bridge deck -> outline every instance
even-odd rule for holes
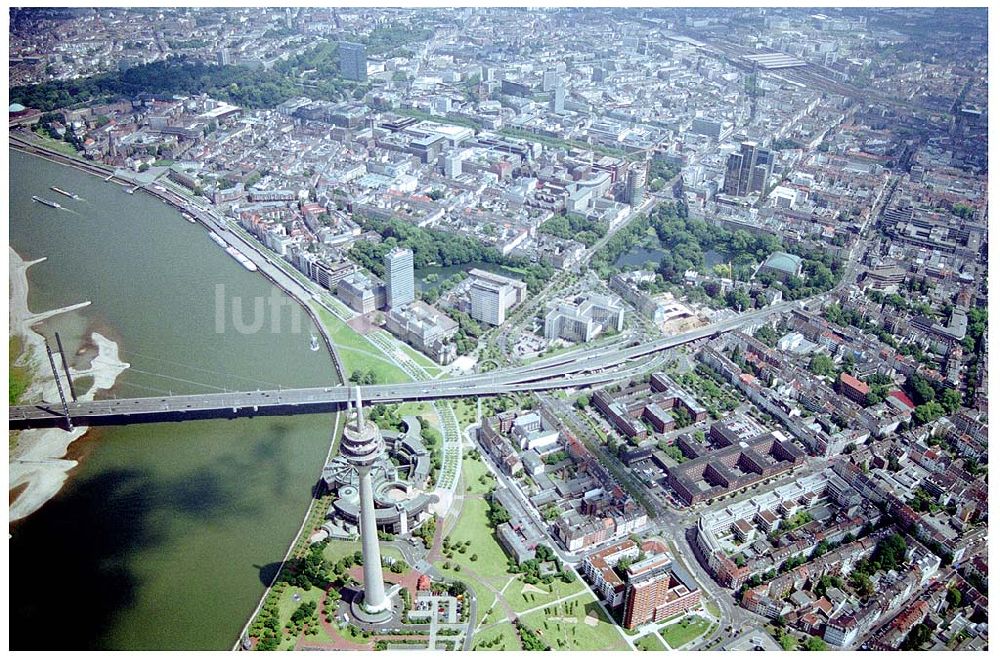
[[[632,361],[707,337],[742,327],[773,314],[793,309],[799,303],[791,302],[744,314],[684,333],[629,347],[622,347],[620,343],[601,349],[583,350],[548,359],[526,366],[477,375],[438,380],[433,383],[416,383],[362,386],[362,398],[365,403],[386,403],[461,398],[587,386],[617,381],[635,376],[638,369],[627,364]],[[230,418],[274,414],[289,414],[337,411],[349,402],[348,389],[341,386],[201,394],[178,396],[96,400],[68,404],[68,415],[75,425],[105,425],[215,418]],[[63,427],[66,420],[61,405],[36,404],[9,407],[9,428],[14,430],[41,427]]]

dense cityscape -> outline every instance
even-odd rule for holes
[[[186,390],[155,390],[143,343],[92,324],[94,354],[63,353],[66,312],[101,308],[100,299],[38,315],[28,311],[26,271],[40,253],[11,243],[10,406],[11,518],[25,524],[70,481],[33,465],[47,437],[63,437],[61,455],[86,429],[157,428],[160,422],[328,413],[333,442],[321,468],[291,481],[303,511],[284,519],[283,558],[232,583],[258,598],[218,641],[241,650],[988,650],[987,9],[409,8],[12,8],[9,33],[10,150],[80,170],[117,197],[154,198],[249,281],[288,296],[315,356],[333,359],[326,381],[206,383],[176,362],[168,371]],[[31,214],[81,213],[85,197],[47,180],[29,200]],[[225,279],[206,267],[203,281],[221,332]],[[302,339],[287,337],[268,351],[278,359]],[[231,319],[240,335],[249,311]],[[144,253],[139,233],[124,243]]]

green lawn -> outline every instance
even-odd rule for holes
[[[512,624],[505,622],[485,629],[476,634],[473,650],[506,651],[521,650],[521,643],[516,631]]]
[[[68,156],[75,157],[79,157],[78,151],[70,144],[64,141],[57,140],[50,137],[39,132],[35,132],[37,139],[32,140],[43,147]]]
[[[408,356],[418,365],[426,370],[432,377],[436,377],[441,370],[440,366],[420,352],[405,344],[400,346],[407,356]]]
[[[635,642],[637,648],[642,651],[666,651],[666,649],[661,641],[654,634],[649,634],[639,639]]]
[[[491,491],[496,485],[496,481],[482,460],[476,460],[470,457],[466,454],[463,460],[462,467],[462,479],[459,486],[468,493],[477,494],[485,494]],[[486,482],[480,482],[481,477]]]
[[[335,562],[347,556],[352,555],[357,551],[361,551],[361,545],[360,541],[352,541],[330,540],[324,548],[324,557],[331,562]]]
[[[477,418],[477,411],[476,400],[472,399],[473,404],[470,406],[463,400],[456,400],[452,401],[452,406],[459,422],[460,428],[464,431],[465,428],[475,423]]]
[[[462,564],[462,570],[458,573],[454,569],[445,570],[438,566],[439,571],[448,579],[460,580],[472,588],[476,594],[477,602],[477,616],[474,621],[477,625],[496,601],[496,594],[492,589],[473,577],[471,568]],[[497,590],[501,589],[511,575],[501,576],[484,576],[478,569],[474,571],[484,579],[488,581],[491,586]],[[499,610],[494,610],[493,618],[499,618],[504,617]]]
[[[581,596],[548,609],[536,610],[520,617],[522,624],[530,630],[541,630],[543,640],[555,650],[629,650],[629,647],[615,626],[611,624],[598,604],[588,596]]]
[[[324,557],[332,563],[334,563],[347,556],[353,556],[354,553],[361,551],[361,545],[360,541],[352,541],[330,540],[324,548]],[[405,559],[398,547],[389,542],[380,542],[380,552],[383,557],[388,557],[405,562]]]
[[[495,601],[496,593],[474,577],[473,572],[481,579],[499,591],[512,575],[507,573],[507,557],[496,540],[486,518],[488,506],[485,500],[478,498],[466,498],[463,502],[462,511],[454,527],[448,535],[451,542],[455,544],[472,541],[464,554],[453,549],[451,563],[461,565],[461,572],[453,569],[443,569],[444,559],[435,562],[435,567],[447,578],[452,578],[464,581],[474,589],[477,595],[478,615],[477,621],[482,618]],[[472,562],[473,553],[478,558]]]
[[[519,578],[509,585],[503,596],[515,612],[521,612],[551,603],[565,597],[582,592],[587,588],[577,576],[573,583],[568,584],[562,581],[560,577],[556,576],[550,584],[540,582],[534,585],[545,592],[524,591],[525,585]]]
[[[702,635],[708,631],[712,624],[709,620],[698,616],[692,616],[683,619],[676,623],[669,625],[660,631],[661,634],[671,648],[677,649]]]
[[[385,358],[383,353],[345,323],[323,309],[315,308],[316,313],[331,335],[346,372],[350,374],[357,370],[364,372],[372,368],[375,372],[378,383],[406,383],[411,381],[408,375],[400,368]]]
[[[454,551],[453,561],[461,564],[462,568],[471,567],[484,578],[505,576],[507,567],[507,557],[495,538],[487,519],[488,503],[480,498],[465,498],[459,519],[449,536],[452,543],[472,541],[465,554]],[[475,563],[470,559],[473,554],[478,555]]]

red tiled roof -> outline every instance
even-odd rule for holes
[[[840,374],[840,380],[842,384],[846,385],[863,394],[867,394],[869,391],[869,386],[864,382],[845,372]]]
[[[889,393],[889,397],[894,397],[905,405],[910,409],[915,409],[915,405],[911,399],[901,390],[897,390]]]

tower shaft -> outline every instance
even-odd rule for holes
[[[364,589],[364,605],[366,611],[374,613],[382,611],[389,607],[389,601],[386,596],[382,571],[382,566],[375,515],[375,511],[370,467],[358,467],[359,476],[360,530],[362,545]]]

